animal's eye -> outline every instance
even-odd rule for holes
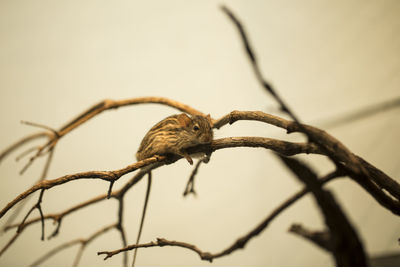
[[[196,125],[194,125],[193,130],[196,131],[200,130],[200,128]]]

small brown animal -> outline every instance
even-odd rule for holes
[[[184,113],[181,114],[173,115],[166,118],[154,125],[144,137],[136,154],[137,160],[142,160],[157,155],[163,155],[174,154],[184,157],[190,164],[194,164],[191,156],[186,151],[187,148],[202,144],[208,144],[212,142],[213,138],[213,132],[211,126],[211,120],[210,115],[205,116],[195,115],[191,116],[191,117]]]

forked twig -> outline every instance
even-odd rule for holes
[[[185,188],[185,191],[183,191],[183,196],[185,197],[189,194],[197,195],[196,194],[196,190],[194,190],[194,180],[198,171],[199,171],[200,166],[204,161],[204,163],[208,163],[210,160],[210,155],[207,155],[197,161],[196,165],[193,169]]]

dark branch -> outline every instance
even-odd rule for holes
[[[293,112],[278,94],[274,88],[264,78],[261,72],[257,59],[253,50],[250,44],[249,39],[242,24],[239,20],[233,13],[232,11],[225,6],[222,6],[221,9],[229,18],[236,27],[239,32],[240,37],[243,44],[245,48],[246,53],[251,63],[253,69],[255,73],[257,79],[266,91],[277,101],[279,105],[281,110],[289,115],[295,122],[299,123],[299,119],[297,117]]]
[[[295,175],[298,179],[302,181],[313,194],[325,219],[325,222],[329,229],[331,238],[330,239],[330,245],[337,264],[337,266],[361,266],[368,266],[363,246],[356,231],[350,223],[339,205],[333,196],[329,191],[322,189],[321,184],[314,172],[307,166],[303,163],[295,159],[280,156],[282,161]]]
[[[333,250],[332,245],[331,236],[329,231],[311,231],[303,227],[302,225],[298,224],[294,224],[290,227],[289,232],[296,234],[312,242],[321,248],[330,252],[334,251]]]

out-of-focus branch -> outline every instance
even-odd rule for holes
[[[44,137],[48,137],[49,138],[50,136],[48,132],[40,132],[27,136],[16,142],[7,148],[3,150],[0,154],[0,164],[2,160],[15,150],[27,143]]]
[[[70,247],[75,245],[80,244],[80,247],[73,264],[73,267],[77,267],[82,256],[84,249],[95,239],[101,235],[116,227],[116,223],[111,225],[107,226],[97,231],[85,239],[76,239],[62,244],[54,248],[50,251],[38,259],[33,263],[29,266],[32,267],[38,266],[42,263],[47,260],[51,257],[60,252]]]
[[[260,69],[257,58],[256,59],[255,53],[252,48],[250,44],[249,39],[242,24],[237,17],[228,7],[222,5],[221,9],[228,17],[238,30],[240,37],[245,49],[245,51],[250,61],[255,74],[257,79],[263,88],[277,101],[279,105],[281,110],[290,116],[295,122],[300,123],[299,119],[297,117],[294,113],[284,101],[278,94],[277,92],[271,85],[263,76]]]
[[[338,165],[347,170],[349,176],[366,190],[382,205],[393,212],[395,214],[400,215],[400,184],[372,165],[360,157],[354,154],[350,151],[338,140],[324,131],[315,127],[303,124],[301,128],[297,123],[282,118],[259,111],[233,111],[214,122],[214,127],[218,129],[225,125],[234,123],[241,120],[252,120],[267,123],[284,129],[289,132],[300,132],[305,128],[309,134],[313,136],[313,140],[318,139],[321,148],[314,144],[321,153],[337,159]],[[363,173],[359,172],[362,167]],[[385,193],[386,190],[390,196]]]
[[[379,113],[387,111],[396,108],[400,107],[400,97],[396,97],[396,98],[373,104],[366,107],[361,108],[357,110],[348,112],[349,113],[345,114],[331,118],[324,119],[319,125],[323,128],[334,128],[346,124],[359,120],[375,115]]]
[[[332,247],[332,252],[338,266],[344,267],[359,266],[368,266],[363,246],[356,231],[348,220],[346,216],[332,194],[329,191],[322,189],[321,185],[315,173],[305,164],[295,159],[280,156],[282,161],[295,175],[299,180],[303,182],[312,193],[325,219],[325,224],[328,226],[330,234],[330,243],[329,247]]]
[[[321,248],[330,252],[332,252],[333,251],[330,232],[328,231],[311,231],[305,228],[300,224],[293,224],[289,229],[288,231],[292,233],[296,234],[312,242]]]

